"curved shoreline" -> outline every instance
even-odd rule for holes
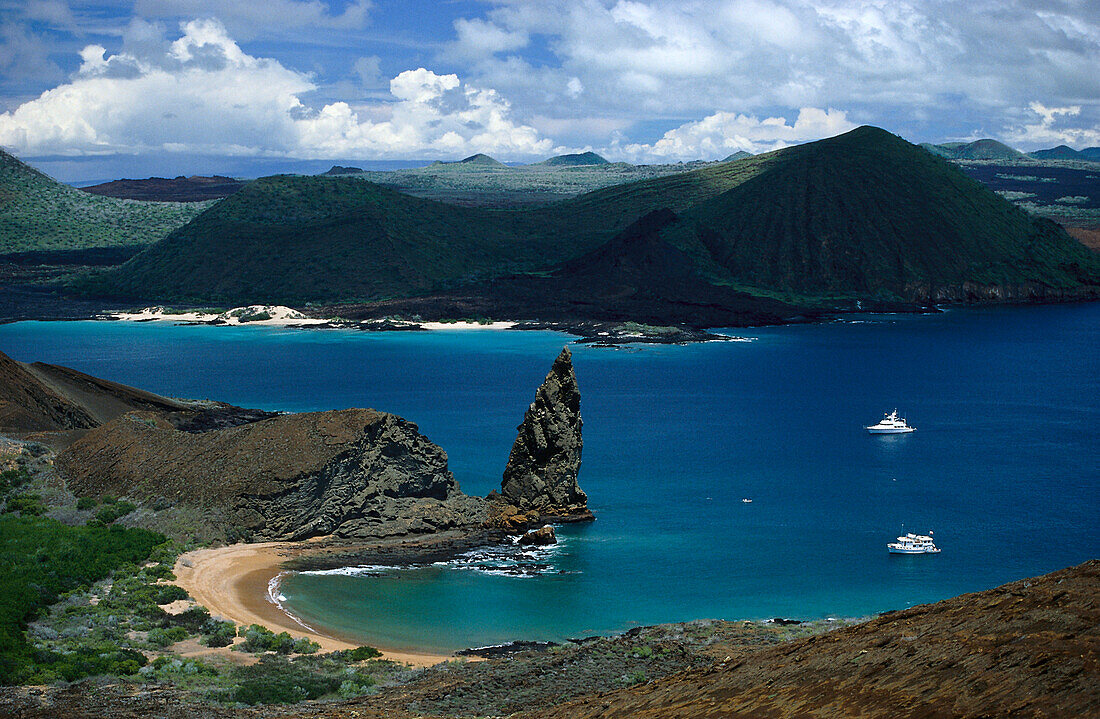
[[[318,643],[325,652],[352,649],[362,645],[314,629],[285,610],[271,597],[272,585],[283,571],[282,564],[301,549],[301,545],[293,545],[283,542],[266,542],[253,544],[237,544],[219,548],[195,550],[180,556],[175,565],[176,583],[214,616],[233,621],[240,625],[260,624],[276,632],[287,631],[291,636],[308,638]],[[448,655],[426,652],[409,652],[378,647],[384,658],[418,667],[431,666],[454,658]]]

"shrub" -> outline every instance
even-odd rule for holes
[[[21,494],[7,500],[5,512],[19,512],[24,516],[37,516],[44,513],[45,508],[41,501],[39,496],[35,494]]]
[[[202,643],[210,647],[223,647],[232,644],[233,640],[237,635],[236,625],[232,622],[208,619],[202,629],[204,636]]]
[[[361,646],[347,652],[349,661],[363,661],[380,657],[382,653],[377,649],[370,646]]]
[[[182,627],[177,626],[166,629],[162,628],[151,629],[147,636],[147,641],[156,646],[165,647],[185,639],[189,636],[189,632]]]
[[[25,484],[30,480],[30,474],[25,467],[21,466],[17,468],[6,470],[0,473],[0,490],[14,489],[20,487]]]
[[[90,497],[82,497],[77,500],[77,506],[76,504],[78,510],[87,510],[95,507],[97,503],[95,499]]]
[[[108,497],[104,497],[105,506],[96,513],[95,519],[105,525],[111,524],[118,519],[132,512],[136,509],[136,505],[126,501],[107,502]]]
[[[150,567],[145,567],[142,571],[145,576],[151,579],[158,579],[175,580],[176,577],[170,565],[161,563]]]
[[[228,695],[229,700],[247,704],[290,703],[319,698],[324,695],[336,693],[349,678],[342,672],[324,671],[313,666],[281,657],[265,656],[256,665],[234,668],[233,677],[237,685]]]
[[[154,589],[154,602],[158,605],[168,604],[175,601],[188,599],[190,597],[184,589],[176,585],[168,584],[156,585]]]
[[[201,633],[210,619],[209,613],[205,608],[196,606],[188,609],[178,614],[172,616],[167,620],[174,626],[182,627],[193,633]]]
[[[317,652],[320,648],[320,644],[304,637],[294,641],[292,652],[298,654],[312,654]]]
[[[261,625],[253,624],[246,629],[244,634],[245,640],[238,649],[251,653],[259,653],[271,651],[281,654],[288,654],[295,650],[295,640],[286,631],[276,634]]]

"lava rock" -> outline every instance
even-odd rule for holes
[[[538,512],[542,519],[552,517],[560,521],[580,521],[594,518],[587,507],[587,495],[578,486],[577,477],[581,462],[582,440],[582,421],[580,413],[580,394],[568,347],[565,347],[557,358],[525,414],[505,468],[500,496],[503,502],[516,508],[516,513]]]
[[[554,527],[550,525],[546,525],[536,530],[527,531],[519,540],[519,545],[528,545],[543,546],[552,545],[557,543]]]

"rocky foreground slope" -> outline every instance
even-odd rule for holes
[[[858,625],[791,639],[801,628],[789,632],[749,622],[700,622],[635,629],[621,637],[583,640],[549,651],[529,651],[465,665],[450,663],[419,673],[406,682],[351,701],[301,703],[287,706],[239,707],[202,703],[184,690],[148,684],[138,686],[74,684],[67,687],[0,688],[0,707],[25,719],[69,718],[124,719],[153,716],[175,719],[314,717],[318,719],[404,719],[408,717],[509,716],[525,719],[629,717],[634,718],[844,717],[993,719],[1003,717],[1075,719],[1100,715],[1100,561],[1095,560],[1051,574],[898,612]]]
[[[1100,561],[1092,560],[1076,567],[995,588],[889,614],[859,625],[730,658],[706,669],[690,671],[628,689],[609,692],[527,715],[542,719],[718,717],[926,717],[1100,717]]]
[[[360,539],[401,536],[487,526],[519,530],[546,519],[589,519],[586,494],[576,485],[581,453],[580,397],[568,347],[559,355],[526,415],[506,473],[502,493],[483,498],[464,495],[447,466],[447,454],[420,433],[416,425],[389,413],[360,409],[279,415],[234,425],[194,429],[174,421],[181,404],[134,403],[134,410],[103,423],[85,422],[80,428],[93,427],[58,456],[55,466],[76,496],[124,496],[217,510],[235,536],[296,541],[321,535]],[[140,391],[116,386],[118,396],[143,397]]]

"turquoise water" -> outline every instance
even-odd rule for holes
[[[881,316],[845,323],[735,331],[753,341],[621,350],[573,346],[586,427],[581,481],[598,522],[561,529],[562,544],[534,560],[542,570],[515,577],[450,565],[345,575],[293,575],[281,585],[289,607],[311,624],[392,647],[447,649],[519,639],[552,639],[623,630],[635,625],[707,617],[734,618],[860,616],[977,590],[1100,557],[1100,500],[1096,429],[1100,424],[1100,304],[956,311],[930,316]],[[216,398],[248,406],[294,411],[368,405],[407,416],[446,451],[463,490],[481,495],[496,487],[523,411],[567,336],[551,333],[486,332],[398,334],[81,322],[0,325],[0,349],[19,359],[55,362],[169,395]],[[900,532],[930,530],[943,550],[939,556],[891,557],[883,546]],[[910,436],[872,437],[861,430],[896,405],[919,430]]]

